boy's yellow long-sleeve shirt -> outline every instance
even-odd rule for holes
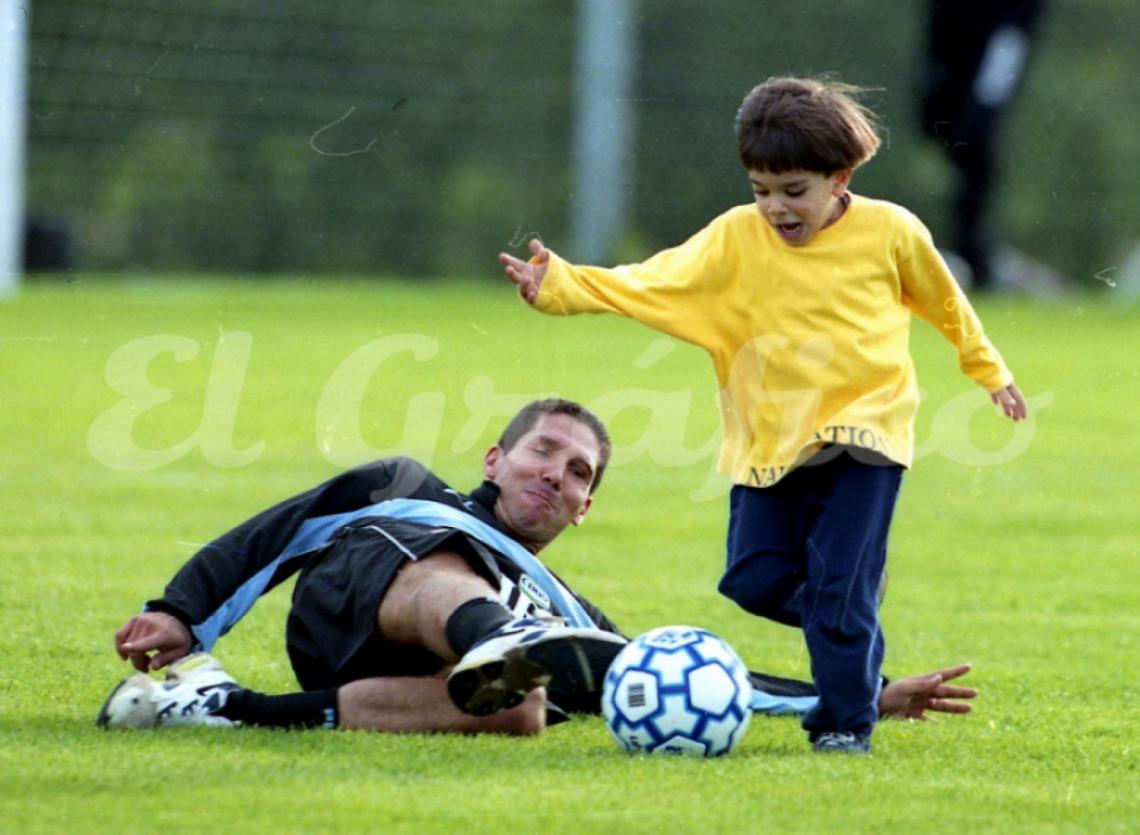
[[[801,248],[785,244],[753,204],[732,208],[680,246],[660,252],[643,263],[612,268],[577,267],[552,254],[535,306],[545,313],[617,312],[705,349],[712,359],[720,388],[724,438],[718,467],[736,483],[759,487],[769,486],[827,442],[869,448],[908,468],[912,462],[918,390],[908,346],[911,312],[931,323],[956,347],[963,372],[991,392],[1009,385],[1013,377],[982,329],[980,321],[934,247],[929,232],[911,212],[888,202],[853,195],[845,213]]]

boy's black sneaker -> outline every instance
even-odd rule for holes
[[[871,754],[871,736],[869,732],[858,734],[851,732],[825,732],[813,736],[811,740],[814,752],[821,753]]]

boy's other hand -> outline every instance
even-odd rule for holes
[[[1014,383],[1008,386],[991,393],[991,400],[997,405],[1001,407],[1005,415],[1015,421],[1024,420],[1027,416],[1027,404],[1022,394]]]
[[[507,277],[518,286],[519,295],[529,304],[533,305],[537,298],[540,286],[547,271],[550,252],[538,239],[533,239],[528,243],[533,258],[529,261],[524,261],[507,253],[500,253],[499,260],[504,266]]]

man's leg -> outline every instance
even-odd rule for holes
[[[476,643],[512,619],[511,612],[497,600],[496,593],[487,580],[477,574],[464,557],[449,551],[440,551],[404,565],[394,579],[378,610],[377,623],[381,636],[389,642],[424,647],[442,660],[446,665],[451,666]]]
[[[448,695],[446,674],[434,677],[380,677],[357,680],[341,686],[330,694],[335,701],[334,720],[328,727],[390,733],[441,733],[535,735],[545,729],[547,716],[545,693],[541,688],[530,691],[520,705],[480,718],[460,711]],[[320,690],[274,696],[245,691],[235,691],[218,714],[251,726],[293,728],[316,726],[318,722],[304,721],[306,714],[297,711],[302,700],[317,696]]]
[[[448,693],[446,677],[431,677],[361,679],[342,686],[338,692],[339,726],[348,729],[402,733],[445,733],[529,735],[537,734],[545,727],[546,705],[543,689],[532,690],[520,705],[481,718],[463,712],[453,705]]]
[[[403,726],[424,732],[454,724],[455,709],[438,683],[415,692],[421,701],[403,697],[413,681],[429,681],[434,671],[451,666],[473,645],[512,620],[511,612],[495,598],[495,591],[487,578],[478,574],[465,557],[451,550],[438,550],[414,560],[394,551],[376,555],[374,541],[365,536],[344,538],[342,553],[328,558],[315,574],[301,579],[295,594],[287,634],[291,658],[304,691],[272,696],[244,689],[230,693],[217,713],[240,724],[276,727],[343,726],[344,688],[357,680],[371,681],[379,694],[372,703],[400,706],[412,712],[398,720],[377,708],[361,726],[384,730]],[[510,716],[502,725],[526,733],[537,732],[533,715],[528,720]],[[376,600],[377,589],[381,595],[368,616],[363,601]],[[443,697],[441,704],[422,700],[430,697]]]
[[[141,673],[122,682],[110,695],[99,715],[98,725],[111,728],[146,728],[193,725],[230,726],[242,725],[290,729],[317,727],[333,727],[395,733],[432,733],[443,732],[535,735],[546,726],[546,701],[542,689],[531,691],[517,707],[480,718],[459,711],[448,696],[446,677],[381,677],[358,680],[332,689],[269,695],[240,687],[213,657],[200,653],[189,656],[172,667],[163,683]]]
[[[538,733],[544,725],[545,701],[543,694],[535,694],[499,720],[478,721],[456,709],[447,693],[446,678],[409,675],[371,675],[331,689],[327,672],[316,678],[308,667],[302,682],[308,689],[302,693],[268,696],[245,690],[231,695],[222,713],[245,724],[290,727],[316,725],[314,708],[321,707],[333,719],[323,724],[381,731],[428,732],[454,730],[464,732]],[[383,645],[398,645],[425,650],[445,668],[453,666],[469,648],[513,620],[511,612],[498,601],[489,580],[477,573],[465,557],[451,550],[439,550],[414,560],[404,560],[390,581],[376,612],[374,625],[379,637],[370,649],[372,653],[383,652]],[[301,601],[295,609],[293,627],[299,627],[307,601]],[[377,657],[363,669],[383,669],[383,662]]]

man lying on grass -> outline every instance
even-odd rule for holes
[[[198,551],[174,577],[163,593],[115,632],[116,651],[141,671],[114,688],[97,718],[101,726],[135,728],[190,724],[346,728],[388,732],[440,732],[534,734],[574,712],[598,712],[604,671],[628,640],[598,608],[571,590],[535,556],[568,526],[582,523],[612,451],[608,433],[596,416],[573,401],[545,400],[531,403],[516,415],[483,459],[484,482],[468,495],[455,491],[417,462],[406,458],[386,459],[356,468],[259,514]],[[301,691],[270,696],[240,686],[207,651],[269,590],[299,571],[285,630],[287,648]],[[880,716],[923,719],[926,711],[966,713],[976,690],[946,684],[969,670],[963,665],[884,685],[878,704]],[[754,673],[754,710],[772,713],[803,713],[814,699],[813,685]],[[162,683],[145,673],[171,665]]]

